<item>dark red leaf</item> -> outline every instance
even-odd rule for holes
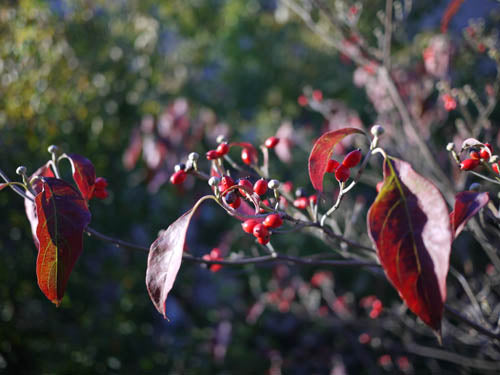
[[[172,288],[181,264],[188,226],[196,210],[203,201],[207,199],[216,199],[212,196],[206,196],[197,201],[196,205],[180,217],[165,230],[153,243],[150,248],[146,273],[146,284],[149,295],[156,309],[166,318],[165,304],[168,294]]]
[[[331,158],[335,146],[346,136],[352,134],[364,134],[364,132],[359,129],[353,128],[344,128],[327,132],[320,137],[315,143],[309,157],[309,162],[308,164],[310,180],[314,188],[320,191],[323,191],[323,179],[327,170],[328,162]]]
[[[449,257],[453,238],[446,204],[438,189],[428,180],[416,173],[407,162],[388,157],[384,163],[384,180],[381,190],[369,211],[367,219],[369,235],[377,250],[378,257],[387,276],[409,308],[427,324],[435,330],[440,331],[444,302],[446,298],[446,278],[449,266]]]
[[[95,180],[96,178],[95,169],[92,163],[86,158],[80,155],[76,154],[67,154],[63,155],[70,161],[72,168],[73,178],[79,189],[83,197],[87,201],[91,199],[94,189]]]
[[[456,193],[454,209],[450,215],[451,226],[455,237],[462,231],[466,223],[483,207],[489,202],[489,196],[487,192],[482,193],[471,191],[465,191],[457,194]]]
[[[29,180],[31,184],[32,189],[35,193],[35,196],[28,192],[27,195],[31,197],[34,201],[36,195],[42,191],[42,184],[41,180],[35,177],[55,177],[55,176],[50,166],[50,162],[48,162],[41,167],[30,176]],[[37,249],[39,245],[38,240],[36,235],[36,231],[38,223],[38,218],[35,203],[28,199],[24,200],[25,207],[25,211],[31,227],[34,242],[37,247]]]
[[[228,145],[230,149],[236,146],[248,149],[250,153],[253,163],[256,164],[258,163],[258,154],[257,150],[251,143],[245,142],[233,142]]]
[[[49,300],[59,306],[63,297],[70,274],[82,250],[83,244],[83,232],[89,223],[91,216],[86,203],[79,191],[70,184],[63,180],[54,178],[43,178],[41,192],[35,197],[35,203],[38,220],[36,235],[39,242],[38,249],[37,265],[36,269],[39,287]]]

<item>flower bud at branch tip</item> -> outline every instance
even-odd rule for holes
[[[216,139],[216,141],[218,144],[224,142],[226,142],[225,136],[221,134],[222,135],[218,135]]]
[[[220,179],[214,176],[212,176],[208,181],[209,186],[214,187],[214,186],[218,186],[220,182]]]
[[[191,152],[188,156],[188,159],[192,161],[197,161],[199,158],[199,154],[195,152]]]
[[[480,190],[481,185],[478,183],[473,183],[469,186],[469,190],[472,191],[474,191],[479,192]]]
[[[451,142],[447,144],[446,149],[447,151],[452,152],[450,151],[454,150],[454,143]]]
[[[50,145],[48,148],[48,152],[52,154],[53,154],[57,153],[59,149],[58,146],[54,145]]]
[[[275,179],[271,179],[273,180],[270,180],[268,184],[268,188],[274,190],[279,188],[280,184],[281,183],[277,180]]]
[[[17,174],[21,176],[25,176],[27,172],[27,168],[24,166],[18,166],[16,170],[16,174]]]
[[[382,135],[384,132],[384,128],[380,125],[373,125],[371,129],[371,133],[374,137],[378,137]]]

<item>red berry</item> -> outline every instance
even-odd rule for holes
[[[209,268],[211,272],[215,272],[214,273],[219,271],[222,267],[222,265],[220,264],[211,264]],[[220,259],[215,259],[218,260]]]
[[[359,164],[362,158],[362,154],[360,150],[356,149],[347,154],[344,159],[342,163],[345,167],[350,168],[352,168]]]
[[[221,257],[221,252],[219,248],[215,248],[211,250],[210,255],[211,259],[215,260],[216,259]]]
[[[234,202],[228,204],[233,208],[234,209],[235,209],[239,208],[241,204],[241,200],[240,196],[236,196],[236,200],[235,198]]]
[[[309,196],[309,198],[308,198],[310,203],[315,204],[317,204],[317,198],[318,198],[316,194]]]
[[[300,198],[295,199],[293,203],[296,208],[301,209],[306,209],[309,205],[309,203],[308,198],[304,197],[300,197]]]
[[[474,159],[468,158],[470,159],[466,159],[460,163],[460,169],[463,170],[471,170],[478,166],[478,165],[480,161],[478,159]]]
[[[307,105],[308,104],[308,100],[306,96],[302,95],[298,97],[298,104],[303,107]]]
[[[253,229],[253,235],[258,238],[263,238],[269,236],[269,232],[268,229],[262,224],[260,223],[256,225],[255,226]]]
[[[248,189],[248,193],[247,191],[243,189],[239,189],[240,194],[243,196],[244,196],[251,191],[253,191],[253,186],[249,180],[245,179],[240,179],[238,182],[238,186],[242,186],[247,188]]]
[[[266,199],[261,202],[261,203],[267,207],[270,207],[270,203],[268,199]],[[265,213],[266,211],[265,209],[261,208],[260,207],[259,213]]]
[[[262,224],[267,227],[270,228],[277,228],[281,226],[283,222],[283,221],[280,215],[278,214],[269,214],[265,219]]]
[[[264,144],[265,146],[266,147],[270,149],[274,148],[279,142],[279,138],[273,136],[268,138],[267,138]]]
[[[321,90],[314,90],[312,94],[312,95],[314,99],[315,100],[319,102],[320,100],[321,102],[323,98],[323,94]]]
[[[471,159],[475,159],[479,160],[481,158],[480,153],[479,153],[476,151],[471,151],[469,154],[469,156]]]
[[[187,176],[186,172],[184,170],[180,170],[176,172],[170,177],[170,182],[175,185],[183,183]]]
[[[226,191],[227,189],[235,184],[234,180],[231,177],[227,176],[223,176],[219,185],[219,190],[222,192]]]
[[[270,235],[268,235],[264,237],[258,237],[258,239],[257,239],[260,244],[265,245],[268,243],[269,243],[270,239]]]
[[[500,174],[500,168],[498,163],[494,163],[493,165],[492,163],[492,168],[494,171],[495,172],[498,174]]]
[[[253,187],[254,192],[260,196],[264,195],[267,191],[268,187],[267,185],[267,181],[262,178],[255,182],[255,183]]]
[[[290,181],[288,181],[282,184],[283,191],[287,193],[291,193],[293,189],[293,183]]]
[[[349,168],[348,168],[342,164],[340,164],[335,173],[335,178],[340,182],[344,182],[348,179],[350,175],[350,171]]]
[[[209,150],[206,154],[207,161],[208,160],[214,160],[219,158],[219,155],[216,150]]]
[[[108,185],[107,180],[105,178],[101,177],[97,177],[94,184],[96,189],[102,189],[107,187]]]
[[[229,150],[229,147],[227,143],[225,142],[223,142],[219,144],[216,150],[218,157],[221,157],[227,154]]]
[[[331,173],[335,172],[335,171],[340,164],[340,163],[335,160],[332,159],[328,161],[326,172]]]
[[[241,153],[241,157],[243,162],[248,165],[250,165],[254,163],[253,157],[250,149],[246,148],[243,148]]]
[[[242,229],[247,233],[253,233],[253,230],[256,225],[260,223],[257,220],[253,219],[249,219],[242,223]]]
[[[449,94],[444,94],[442,98],[444,102],[444,106],[447,111],[450,111],[455,109],[457,105],[457,103],[455,99]]]
[[[206,261],[211,261],[212,259],[210,255],[211,254],[206,254],[202,256],[202,259]]]
[[[485,160],[489,160],[490,156],[490,153],[488,149],[487,148],[483,148],[483,150],[482,148],[479,154],[481,158]]]

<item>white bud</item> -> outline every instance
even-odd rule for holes
[[[26,175],[27,171],[27,168],[24,166],[18,166],[16,170],[16,174],[23,176]]]
[[[186,166],[185,164],[181,163],[176,165],[175,165],[174,169],[176,173],[177,172],[181,170],[185,170]]]
[[[371,133],[374,137],[378,137],[384,133],[384,128],[380,125],[373,125],[371,129]]]
[[[195,161],[199,159],[199,154],[195,152],[191,152],[188,156],[188,160]]]
[[[279,181],[275,179],[271,179],[268,183],[268,188],[274,190],[274,189],[278,189],[280,185],[280,183]]]
[[[216,141],[218,144],[223,142],[227,142],[225,136],[221,134],[222,135],[218,135],[216,139]]]
[[[58,146],[54,145],[50,145],[48,148],[48,152],[52,154],[57,153],[59,149]]]
[[[452,152],[450,151],[454,150],[454,143],[451,142],[447,144],[446,149],[447,151]]]
[[[209,186],[214,187],[214,186],[218,186],[220,183],[220,179],[217,177],[213,176],[209,178],[208,182]]]

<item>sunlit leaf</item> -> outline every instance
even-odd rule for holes
[[[327,168],[328,162],[332,155],[335,146],[345,137],[352,134],[364,134],[364,132],[359,129],[353,128],[344,128],[337,130],[331,131],[324,134],[315,142],[309,157],[308,167],[310,180],[314,188],[320,191],[323,191],[323,181]]]
[[[96,178],[95,169],[92,163],[86,158],[80,155],[76,154],[66,154],[62,156],[66,158],[71,162],[73,178],[83,196],[87,201],[91,199],[94,189],[95,180]]]
[[[83,248],[83,232],[89,223],[91,216],[86,203],[79,191],[63,180],[54,178],[43,178],[41,183],[42,189],[35,199],[35,203],[38,220],[36,231],[36,236],[38,240],[38,253],[36,269],[39,287],[49,300],[58,305],[63,297],[70,274]]]
[[[415,172],[408,163],[394,158],[387,158],[384,163],[384,179],[382,188],[368,213],[367,221],[369,234],[376,248],[379,259],[387,276],[409,308],[427,324],[436,331],[440,331],[444,302],[446,298],[446,278],[449,266],[449,257],[453,238],[446,204],[438,189],[428,180]]]
[[[198,201],[193,208],[186,212],[167,228],[153,243],[150,248],[146,273],[146,284],[149,295],[156,309],[166,318],[165,304],[168,294],[172,288],[181,264],[188,227],[193,216],[196,210],[203,201],[207,199],[214,199],[213,196],[205,196]]]
[[[487,192],[464,191],[457,194],[456,193],[454,209],[450,215],[450,219],[454,236],[455,238],[462,231],[466,224],[473,216],[479,212],[479,210],[487,204],[489,200],[489,196]]]
[[[26,193],[34,200],[36,195],[39,194],[42,190],[42,183],[41,179],[37,179],[37,177],[55,177],[53,172],[50,166],[50,162],[48,162],[41,167],[30,176],[29,180],[31,184],[32,190],[34,191],[35,195],[33,195],[29,192]],[[25,198],[24,201],[25,207],[25,211],[31,227],[34,242],[37,247],[37,249],[39,245],[38,240],[36,235],[36,231],[38,223],[38,218],[36,208],[34,201]]]

